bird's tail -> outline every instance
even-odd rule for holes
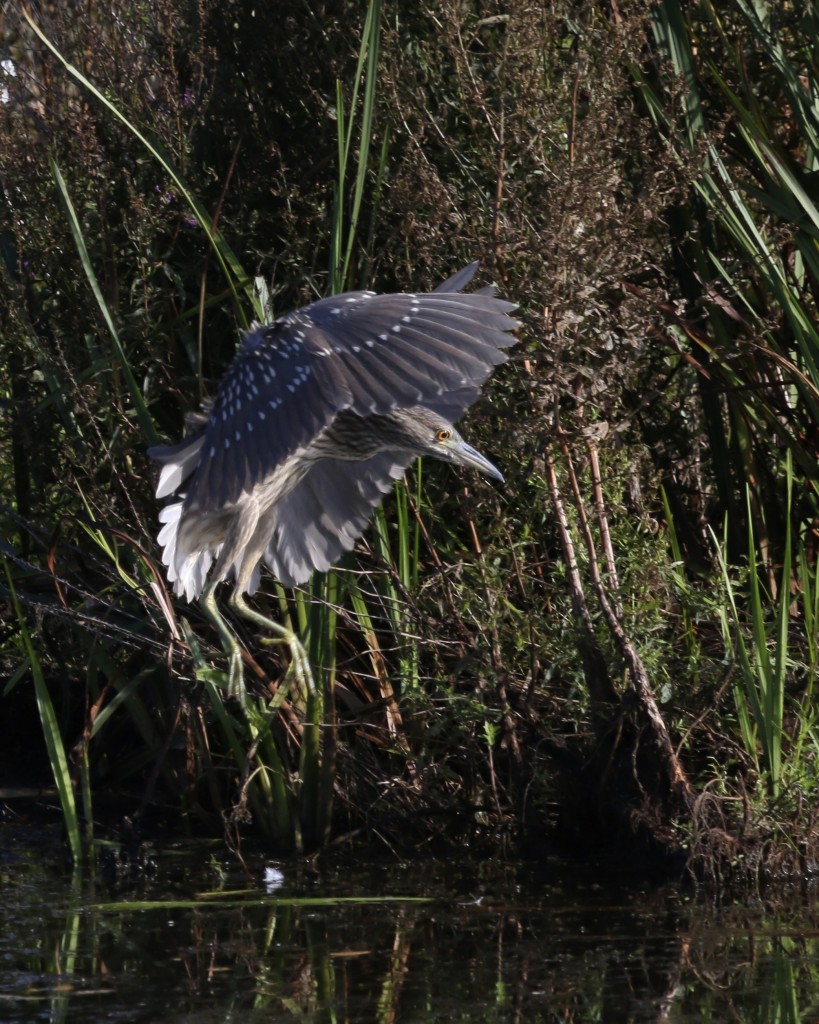
[[[174,587],[174,592],[178,595],[184,594],[189,602],[200,595],[205,586],[210,569],[219,552],[204,545],[197,545],[195,537],[190,536],[190,529],[180,538],[180,527],[184,502],[180,500],[166,506],[160,510],[158,518],[163,525],[159,532],[157,539],[162,548],[162,561],[167,567],[167,577]]]
[[[162,465],[155,497],[160,498],[174,495],[193,472],[197,465],[204,440],[204,433],[197,436],[186,438],[183,442],[170,446],[156,446],[148,449],[148,455]]]

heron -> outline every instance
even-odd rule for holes
[[[263,564],[285,586],[303,585],[315,571],[326,571],[362,536],[374,508],[416,457],[427,455],[504,481],[499,469],[461,437],[453,425],[475,401],[494,367],[505,361],[519,323],[509,315],[517,306],[496,296],[494,285],[464,294],[478,267],[477,261],[457,272],[432,292],[378,294],[372,291],[354,291],[320,299],[265,325],[253,323],[218,386],[215,398],[187,418],[188,434],[179,444],[149,448],[149,455],[161,465],[156,499],[171,499],[159,512],[162,559],[176,594],[198,602],[215,627],[229,659],[228,692],[239,697],[244,693],[240,646],[215,602],[218,583],[233,580],[229,603],[236,614],[289,644],[294,668],[310,687],[312,679],[304,650],[294,632],[252,608],[244,596],[256,593]]]

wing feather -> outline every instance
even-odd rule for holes
[[[367,527],[373,508],[379,504],[394,481],[402,476],[414,456],[404,452],[382,452],[368,459],[355,463],[332,459],[318,461],[296,487],[280,501],[277,507],[277,523],[264,559],[277,578],[286,586],[301,585],[316,571],[327,571],[345,551],[350,550]]]
[[[160,488],[162,496],[185,493],[183,515],[188,511],[212,512],[234,505],[297,451],[307,445],[346,408],[364,416],[419,405],[463,413],[495,366],[505,360],[504,349],[515,342],[510,333],[519,325],[509,314],[516,306],[486,293],[460,294],[475,272],[476,263],[456,273],[433,293],[376,295],[371,292],[352,292],[320,300],[265,326],[254,324],[221,381],[204,425],[179,446],[152,449],[150,454],[163,464]],[[330,476],[338,484],[356,468],[357,502],[353,522],[377,501],[378,481],[364,495],[362,474],[370,470],[387,473],[389,460],[347,463],[315,478],[304,495],[328,491]],[[321,539],[314,539],[315,551],[321,550]],[[300,526],[312,521],[304,514]],[[447,402],[448,392],[459,396]]]

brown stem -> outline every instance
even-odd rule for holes
[[[591,578],[598,602],[609,629],[627,666],[639,707],[647,721],[662,764],[665,768],[671,792],[687,808],[692,807],[694,795],[674,748],[664,720],[654,697],[648,673],[635,647],[625,629],[617,607],[612,603],[601,575],[594,538],[565,434],[557,422],[556,431],[574,496],[581,533],[586,548]],[[583,591],[572,547],[571,562],[567,554],[574,603],[577,590]],[[607,519],[601,489],[597,512],[602,531],[608,536]],[[559,501],[552,459],[548,462],[554,503],[556,494]],[[590,629],[591,618],[583,597],[582,616],[585,628]],[[558,519],[562,534],[569,528],[564,512]],[[610,559],[613,566],[613,552],[609,541]],[[568,542],[564,538],[564,551]]]

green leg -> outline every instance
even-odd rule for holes
[[[242,658],[240,645],[227,624],[218,607],[215,596],[216,583],[209,583],[205,588],[199,600],[199,604],[216,629],[220,639],[223,649],[229,658],[228,695],[244,700],[245,692]]]
[[[310,664],[305,649],[295,632],[279,623],[261,614],[249,606],[242,595],[238,590],[234,590],[229,599],[231,605],[239,615],[273,635],[267,641],[286,643],[290,650],[293,670],[299,684],[311,695],[315,694],[315,685]]]

